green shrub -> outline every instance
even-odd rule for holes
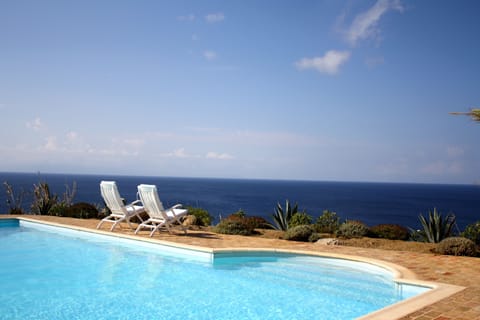
[[[363,223],[359,221],[351,220],[347,220],[347,221],[340,225],[336,233],[337,237],[352,238],[360,238],[364,236],[368,233],[368,227]]]
[[[193,215],[196,217],[195,224],[199,226],[208,226],[210,225],[212,221],[212,217],[207,210],[201,208],[195,207],[187,207],[189,215]]]
[[[221,234],[242,235],[251,235],[255,233],[254,227],[252,223],[249,219],[232,215],[222,220],[214,227],[214,231]]]
[[[85,219],[100,218],[98,209],[95,205],[88,203],[83,202],[79,202],[67,207],[62,216],[76,218]]]
[[[251,226],[251,227],[255,229],[257,228],[268,229],[270,228],[271,230],[271,225],[269,224],[267,220],[266,221],[263,217],[253,216],[247,216],[243,218],[245,219],[247,224]]]
[[[289,228],[285,233],[283,237],[285,240],[302,241],[309,241],[310,236],[315,232],[314,227],[311,225],[301,225],[291,228]]]
[[[475,244],[480,245],[480,221],[478,221],[469,225],[465,228],[464,232],[461,233],[461,236],[469,239],[473,241]]]
[[[314,243],[312,242],[316,242],[324,237],[322,235],[321,233],[314,232],[309,236],[308,241]]]
[[[290,228],[291,228],[302,225],[308,225],[312,223],[312,217],[306,213],[304,212],[296,212],[291,218],[288,225],[289,227]]]
[[[328,210],[324,210],[322,215],[318,217],[315,223],[315,227],[317,232],[322,233],[327,233],[334,234],[338,229],[340,225],[340,219],[335,212],[330,211]]]
[[[443,240],[437,245],[436,252],[441,254],[459,256],[468,256],[472,257],[477,256],[477,252],[475,243],[471,240],[463,237],[450,237]]]
[[[392,240],[408,240],[410,234],[407,228],[399,225],[393,224],[381,224],[371,227],[369,230],[368,235],[375,238],[382,238]]]
[[[58,202],[50,208],[49,213],[49,215],[56,216],[65,217],[66,215],[66,213],[65,213],[68,207],[64,202]]]
[[[67,217],[83,219],[100,218],[106,217],[105,215],[99,212],[98,208],[94,205],[89,203],[81,202],[69,206],[64,202],[57,202],[49,211],[49,215],[57,216],[62,217]]]
[[[231,216],[244,217],[246,216],[246,214],[244,210],[240,209],[236,212],[231,214]]]

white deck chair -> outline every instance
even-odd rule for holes
[[[164,209],[163,205],[159,198],[156,186],[154,185],[148,185],[142,184],[138,186],[138,193],[148,215],[149,215],[149,219],[139,225],[134,233],[136,234],[143,228],[147,228],[152,229],[150,237],[158,230],[164,226],[170,234],[171,232],[170,227],[176,222],[180,224],[184,232],[187,233],[186,228],[182,226],[180,219],[188,214],[188,209],[181,209],[182,205],[178,204],[168,209]]]
[[[98,230],[104,222],[109,222],[114,223],[109,231],[113,231],[116,226],[123,221],[127,222],[129,226],[133,229],[135,228],[131,224],[130,219],[135,216],[139,218],[142,223],[143,221],[139,213],[145,212],[144,207],[140,205],[140,200],[137,200],[129,204],[125,205],[118,191],[115,181],[101,181],[100,186],[101,194],[107,206],[110,210],[111,214],[100,221],[100,222],[97,226]]]

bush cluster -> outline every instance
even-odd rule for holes
[[[333,212],[328,210],[324,210],[321,216],[318,217],[315,223],[315,227],[317,232],[320,233],[325,233],[334,234],[338,229],[340,225],[340,219],[337,215],[336,212]]]
[[[319,240],[323,238],[322,234],[321,233],[313,232],[308,239],[308,241],[313,243],[318,241]]]
[[[409,230],[402,226],[394,224],[381,224],[372,227],[369,229],[368,236],[375,238],[380,238],[392,240],[408,240],[410,235]]]
[[[283,239],[287,240],[300,241],[309,241],[309,239],[315,231],[314,227],[311,225],[299,225],[292,228],[289,228],[285,233],[283,237]]]
[[[297,226],[306,225],[310,225],[312,222],[312,217],[306,213],[304,212],[297,212],[292,216],[288,223],[288,228],[292,228]]]
[[[368,227],[363,223],[359,221],[351,220],[347,220],[347,221],[340,225],[336,233],[337,237],[352,238],[360,238],[368,234]]]
[[[89,203],[83,202],[76,203],[69,206],[62,202],[56,204],[49,210],[48,215],[52,215],[62,217],[67,217],[85,219],[93,219],[93,218],[97,219],[104,218],[105,214],[99,211],[95,205]]]
[[[240,209],[240,210],[232,214],[228,217],[226,218],[231,219],[240,219],[241,221],[249,226],[249,228],[255,229],[258,228],[267,229],[271,229],[272,227],[270,223],[265,219],[263,217],[253,216],[248,216],[244,211]]]
[[[463,237],[449,237],[439,242],[435,251],[438,253],[446,255],[463,256],[468,256],[472,257],[477,256],[477,251],[475,243],[471,240]]]
[[[469,239],[473,241],[476,245],[480,245],[480,221],[478,221],[469,225],[465,228],[464,232],[461,233],[461,236]]]
[[[214,231],[221,234],[242,235],[251,235],[255,233],[255,229],[258,225],[258,220],[254,217],[247,217],[239,215],[233,214],[222,220],[215,226]]]
[[[270,229],[272,228],[268,221],[262,217],[254,216],[248,216],[244,218],[246,219],[248,224],[252,226],[254,229],[259,228],[266,229]]]
[[[200,226],[208,226],[210,225],[212,221],[212,217],[207,210],[197,207],[193,207],[189,206],[188,208],[187,206],[188,214],[192,215],[196,217],[195,221],[195,225]]]

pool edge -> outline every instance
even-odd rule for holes
[[[102,230],[94,229],[48,221],[42,221],[24,217],[14,216],[9,218],[18,220],[70,229],[80,231],[150,243],[158,244],[170,247],[190,250],[212,254],[212,258],[216,253],[243,252],[262,252],[285,253],[308,255],[313,256],[343,259],[367,263],[386,269],[393,273],[395,282],[422,286],[432,288],[432,290],[419,295],[396,303],[358,318],[356,320],[381,320],[388,319],[392,320],[399,319],[466,289],[465,287],[436,282],[419,280],[414,272],[402,266],[381,260],[351,255],[304,250],[265,248],[209,248],[138,236],[134,235],[120,234]]]
[[[22,217],[16,217],[12,219],[22,220],[27,222],[47,225],[79,231],[98,234],[113,237],[132,240],[145,242],[149,243],[158,244],[169,247],[178,248],[196,251],[211,254],[213,254],[213,250],[208,248],[197,246],[185,244],[181,244],[173,242],[151,238],[147,238],[139,236],[126,234],[114,233],[110,231],[106,231],[102,230],[70,225],[47,221],[42,221],[34,219]]]

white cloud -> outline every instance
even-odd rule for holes
[[[45,127],[45,126],[41,120],[41,119],[37,117],[33,120],[26,123],[26,127],[35,131],[39,131]]]
[[[71,131],[72,132],[68,132],[66,136],[67,138],[67,140],[72,141],[77,140],[79,136],[77,132]]]
[[[185,152],[185,148],[177,148],[179,149],[175,149],[172,153],[167,154],[168,157],[181,158],[187,158],[192,156],[189,155]]]
[[[205,20],[209,23],[213,23],[220,22],[226,19],[223,13],[219,12],[220,13],[215,13],[209,14],[205,16]]]
[[[231,155],[226,153],[224,153],[209,152],[206,154],[206,158],[209,159],[227,160],[230,160],[235,158]]]
[[[356,45],[359,40],[364,40],[370,38],[377,38],[380,32],[378,25],[380,18],[389,11],[394,10],[401,12],[404,10],[399,0],[378,0],[371,8],[364,12],[357,15],[350,26],[345,32],[346,39],[352,46]]]
[[[96,152],[90,145],[89,143],[85,141],[83,137],[81,137],[78,133],[74,131],[71,131],[66,134],[65,139],[63,142],[63,147],[62,152],[79,154],[80,153],[92,153]]]
[[[46,142],[44,146],[43,147],[44,150],[49,151],[56,151],[58,148],[57,144],[57,140],[55,136],[50,136],[46,138]]]
[[[296,67],[301,70],[310,69],[314,69],[322,73],[333,74],[338,73],[339,69],[350,57],[351,53],[348,51],[343,51],[329,50],[324,56],[320,57],[308,58],[304,58],[300,60],[295,63]]]
[[[207,50],[203,52],[203,54],[204,58],[208,60],[209,61],[215,60],[217,58],[217,54],[216,52],[209,50]]]
[[[190,22],[195,20],[195,15],[193,14],[190,14],[186,15],[178,16],[177,19],[178,21],[182,21],[183,23],[183,21]]]

